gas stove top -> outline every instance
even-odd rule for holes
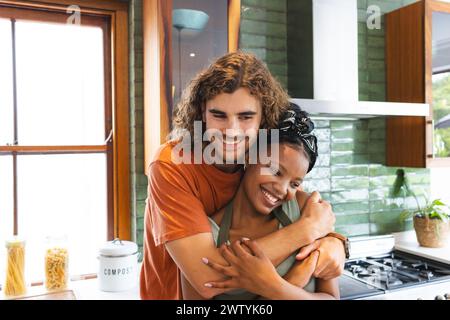
[[[408,288],[423,286],[428,286],[436,283],[448,281],[450,287],[450,265],[428,259],[411,254],[392,249],[382,254],[379,249],[377,255],[371,255],[362,257],[361,255],[346,262],[344,268],[344,274],[340,277],[339,282],[342,299],[355,299],[384,294]]]
[[[382,290],[391,290],[418,284],[419,283],[450,279],[450,266],[444,265],[437,262],[426,260],[422,258],[405,253],[395,251],[385,255],[365,258],[347,262],[344,267],[346,275]]]

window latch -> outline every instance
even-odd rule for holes
[[[107,144],[108,142],[112,142],[113,129],[112,131],[112,128],[109,134],[104,143]]]

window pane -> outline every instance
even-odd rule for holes
[[[4,283],[4,279],[6,264],[6,257],[5,240],[13,235],[13,167],[12,156],[4,156],[0,156],[0,278],[0,283]]]
[[[450,36],[448,31],[450,27],[450,14],[442,12],[432,12],[432,19],[432,94],[433,98],[432,105],[434,126],[433,152],[435,157],[450,157]]]
[[[97,272],[97,250],[102,243],[107,240],[107,185],[106,154],[84,154],[82,155],[27,155],[18,157],[18,172],[19,234],[26,239],[30,257],[30,261],[34,261],[30,276],[31,280],[42,278],[43,266],[43,244],[46,236],[66,234],[69,238],[70,248],[70,275]]]
[[[22,21],[18,21],[16,25],[18,100],[18,137],[20,145],[68,145],[103,144],[105,139],[103,52],[103,33],[100,28],[94,27]]]
[[[450,157],[450,72],[443,72],[445,73],[434,74],[432,77],[433,103],[434,135],[433,143],[434,143],[433,149],[436,157]]]
[[[9,20],[0,18],[0,145],[13,144],[13,98],[12,53],[11,30],[11,21]]]
[[[174,99],[174,106],[179,99],[181,91],[197,73],[211,63],[212,60],[225,54],[228,49],[228,0],[218,0],[214,1],[206,0],[173,0],[173,19],[172,37],[173,63],[173,85],[175,86]]]

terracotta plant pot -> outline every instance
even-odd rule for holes
[[[432,219],[415,216],[413,220],[417,238],[418,241],[421,246],[434,248],[443,247],[447,245],[450,232],[450,226],[449,221],[445,222],[439,219]]]

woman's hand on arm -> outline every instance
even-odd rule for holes
[[[302,260],[308,257],[313,252],[317,251],[320,253],[316,268],[313,274],[314,277],[323,279],[324,280],[329,280],[338,277],[343,273],[346,256],[345,255],[345,250],[342,241],[334,237],[329,236],[317,240],[310,244],[302,248],[295,258],[298,260]]]
[[[274,300],[278,299],[289,300],[326,299],[332,299],[331,295],[320,293],[310,293],[299,287],[290,283],[281,277],[265,254],[261,250],[256,242],[248,240],[234,242],[231,246],[222,245],[221,249],[229,265],[223,265],[209,260],[205,262],[210,267],[228,277],[228,279],[217,281],[211,281],[205,284],[209,287],[227,289],[241,288],[266,298]],[[317,253],[314,253],[308,262],[302,270],[311,274],[317,260]],[[245,245],[248,250],[244,249]]]
[[[235,289],[240,288],[262,296],[267,296],[282,279],[269,259],[255,242],[247,239],[240,240],[242,241],[237,240],[230,245],[221,245],[220,250],[227,263],[226,264],[220,263],[211,259],[205,259],[204,263],[216,271],[227,277],[226,279],[218,281],[209,281],[204,284],[208,287],[222,289]]]

